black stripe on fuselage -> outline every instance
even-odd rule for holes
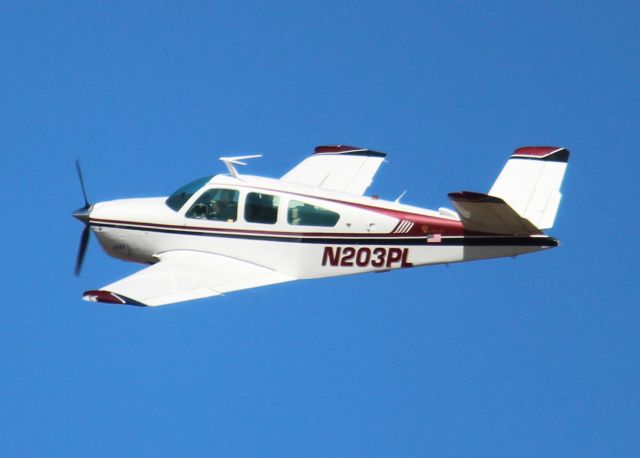
[[[276,236],[252,234],[242,234],[221,232],[201,231],[155,227],[148,227],[91,222],[91,226],[170,234],[211,237],[242,239],[250,241],[263,241],[293,243],[322,244],[327,245],[363,245],[442,246],[527,246],[554,247],[558,245],[557,240],[550,237],[487,236],[459,236],[451,237],[443,236],[440,242],[428,243],[426,237],[352,237],[338,236],[334,238],[297,235],[289,236]]]

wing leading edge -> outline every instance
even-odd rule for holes
[[[343,145],[316,147],[314,153],[284,175],[281,180],[293,183],[298,183],[330,190],[362,195],[370,185],[378,169],[384,160],[386,154],[366,149]]]
[[[143,306],[157,306],[224,294],[229,292],[295,280],[295,278],[255,264],[224,256],[204,252],[176,250],[158,254],[159,262],[125,278],[97,290],[84,292],[83,300]]]

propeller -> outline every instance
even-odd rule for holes
[[[84,223],[85,226],[81,235],[80,243],[78,251],[74,273],[77,277],[80,274],[84,260],[90,237],[90,230],[89,219],[92,208],[92,206],[88,201],[82,172],[79,160],[76,158],[76,168],[82,190],[85,206],[72,213],[74,217]]]
[[[83,209],[87,209],[91,207],[90,203],[88,201],[85,186],[82,172],[80,164],[79,159],[76,159],[75,163],[77,172],[79,179],[83,195],[85,205]]]

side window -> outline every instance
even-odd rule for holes
[[[238,191],[229,189],[210,189],[203,193],[193,205],[186,213],[187,218],[203,219],[215,221],[235,222],[237,218]]]
[[[339,219],[340,215],[337,213],[320,207],[294,200],[291,200],[288,207],[287,219],[289,224],[294,225],[332,227],[336,225]]]
[[[246,198],[244,218],[248,222],[267,224],[275,224],[277,220],[279,197],[260,193],[249,193]]]

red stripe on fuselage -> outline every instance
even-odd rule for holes
[[[464,230],[462,222],[448,219],[414,213],[401,210],[391,209],[366,204],[323,197],[269,188],[254,186],[246,186],[237,184],[236,187],[255,189],[272,192],[277,192],[335,203],[354,207],[399,219],[398,225],[404,220],[414,223],[412,230],[403,235],[426,235],[430,234],[455,235],[464,235]]]
[[[94,218],[93,218],[89,222],[90,225],[110,224],[114,225],[135,226],[141,229],[147,228],[152,229],[156,228],[176,230],[227,233],[232,233],[254,235],[297,237],[299,238],[308,237],[347,238],[403,238],[412,237],[408,234],[390,233],[355,233],[321,232],[296,232],[274,231],[268,231],[245,229],[194,226],[162,224],[158,223]]]
[[[389,209],[371,205],[281,190],[269,188],[237,184],[233,187],[281,193],[344,205],[399,219],[397,225],[388,233],[357,233],[273,231],[233,228],[210,227],[179,225],[173,225],[151,222],[114,220],[110,219],[91,218],[90,222],[100,223],[143,226],[169,229],[192,230],[207,232],[214,232],[281,236],[310,237],[376,238],[395,238],[399,236],[407,237],[426,236],[432,234],[436,234],[452,236],[461,236],[465,234],[462,223],[458,221],[419,214],[401,210]],[[400,234],[393,234],[404,221],[415,223],[409,232]]]

